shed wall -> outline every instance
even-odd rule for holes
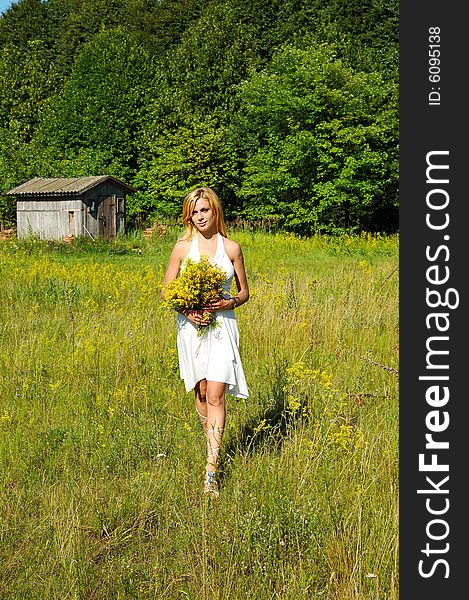
[[[112,240],[116,234],[125,233],[125,214],[127,190],[111,181],[104,181],[78,196],[57,195],[36,197],[32,195],[17,200],[17,237],[26,237],[32,234],[42,239],[57,240],[63,240],[67,235],[91,237],[91,238],[104,237]]]
[[[24,201],[20,200],[17,203],[17,234],[19,238],[27,237],[32,234],[42,239],[55,240],[63,239],[69,234],[78,237],[83,235],[84,209],[83,203],[81,199],[68,199],[46,200],[28,200]]]
[[[110,182],[105,182],[87,191],[83,196],[83,201],[85,206],[84,229],[84,234],[95,238],[99,236],[99,223],[98,221],[99,207],[102,201],[110,196],[115,196],[116,200],[116,222],[115,231],[118,233],[125,233],[125,217],[126,191],[122,188]]]

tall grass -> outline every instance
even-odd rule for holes
[[[161,310],[157,288],[178,229],[170,227],[165,236],[148,240],[137,234],[111,243],[77,241],[71,244],[10,240],[0,244],[0,560],[0,598],[11,599],[261,599],[394,600],[398,598],[398,385],[397,237],[368,236],[302,239],[289,235],[236,230],[229,232],[243,247],[252,299],[237,311],[241,340],[240,350],[251,394],[247,402],[227,397],[227,420],[221,467],[221,492],[219,500],[206,499],[201,491],[205,446],[190,394],[186,394],[178,375],[174,316]]]

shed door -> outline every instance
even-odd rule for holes
[[[99,205],[98,212],[98,236],[108,239],[114,239],[116,234],[116,198],[114,194],[103,198]]]

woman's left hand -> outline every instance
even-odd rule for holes
[[[229,310],[233,309],[233,304],[234,304],[232,299],[219,298],[210,302],[205,305],[204,309],[208,311],[213,312],[220,310]]]

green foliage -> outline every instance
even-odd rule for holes
[[[59,97],[52,103],[48,114],[42,123],[35,142],[37,146],[48,147],[48,160],[52,167],[58,162],[58,169],[65,175],[71,172],[77,174],[109,173],[126,180],[134,174],[136,166],[136,143],[137,129],[144,114],[147,100],[146,89],[151,76],[149,55],[136,43],[131,34],[118,28],[110,30],[104,30],[93,38],[81,51]]]
[[[177,215],[180,211],[182,196],[197,185],[210,185],[222,193],[228,173],[232,173],[234,168],[233,157],[226,151],[225,134],[228,123],[237,107],[237,86],[259,65],[259,55],[255,29],[246,19],[242,19],[234,2],[211,4],[193,25],[185,31],[179,44],[168,53],[158,72],[154,100],[150,109],[151,116],[142,141],[144,159],[139,177],[155,198],[155,209],[165,215]],[[228,203],[227,215],[231,211]]]
[[[128,208],[131,221],[142,222],[153,217],[179,215],[183,195],[196,185],[210,185],[221,195],[227,217],[275,221],[279,226],[305,235],[317,231],[393,231],[397,230],[398,160],[397,93],[398,40],[398,2],[392,0],[202,0],[18,0],[0,19],[0,191],[4,191],[34,176],[114,175],[136,186],[140,192],[129,199]],[[0,218],[5,222],[14,220],[14,206],[0,194]]]
[[[2,195],[1,191],[7,190],[30,177],[32,172],[28,169],[28,148],[44,112],[49,97],[53,94],[55,74],[54,68],[49,59],[48,52],[40,40],[26,42],[24,47],[10,43],[0,48],[0,219],[12,222],[14,218],[14,204],[12,199]]]
[[[181,211],[181,198],[193,188],[202,185],[207,185],[216,189],[222,194],[221,184],[227,172],[233,168],[227,148],[224,142],[226,126],[216,119],[195,117],[174,131],[171,135],[160,134],[152,139],[149,145],[153,150],[149,155],[153,158],[146,168],[140,172],[153,199],[154,212],[164,216],[178,216]],[[136,184],[140,183],[138,178]]]
[[[30,41],[39,40],[45,42],[49,37],[49,24],[47,18],[47,4],[41,0],[16,0],[0,18],[0,47],[11,45],[20,50],[26,51]]]
[[[196,22],[184,32],[180,42],[168,56],[167,85],[176,92],[175,97],[183,116],[187,116],[188,110],[204,116],[207,112],[217,115],[227,110],[233,105],[233,96],[234,87],[249,75],[250,70],[255,68],[259,63],[256,35],[256,29],[246,20],[241,18],[236,6],[229,2],[212,3]]]
[[[251,78],[242,88],[239,115],[235,118],[231,132],[232,143],[239,148],[238,154],[245,156],[244,177],[238,193],[245,201],[242,214],[250,219],[276,215],[285,227],[297,232],[310,234],[314,231],[372,230],[378,222],[381,229],[389,224],[376,217],[380,211],[389,213],[391,229],[396,216],[397,195],[393,190],[397,185],[397,106],[395,85],[386,82],[377,74],[356,73],[345,67],[330,47],[321,45],[312,40],[309,47],[298,48],[287,46],[279,51],[265,70]]]
[[[155,3],[144,0],[49,0],[45,3],[47,19],[53,34],[49,37],[49,41],[57,68],[64,78],[69,76],[77,56],[86,44],[105,29],[114,29],[119,27],[143,40],[148,36],[148,28],[151,24],[151,5]]]

